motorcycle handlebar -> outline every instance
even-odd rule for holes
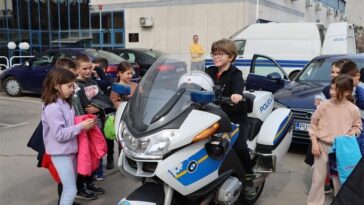
[[[215,98],[214,103],[219,104],[223,104],[232,106],[235,104],[233,103],[232,102],[230,97],[220,97],[216,99]],[[240,101],[238,102],[245,102],[246,100],[244,98]]]

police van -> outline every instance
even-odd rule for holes
[[[326,54],[347,54],[356,53],[356,48],[354,31],[354,27],[346,22],[331,23],[327,28],[320,24],[314,23],[276,23],[254,24],[246,27],[239,31],[231,37],[236,44],[238,56],[233,64],[242,70],[245,80],[248,74],[253,55],[258,54],[267,55],[275,59],[288,75],[291,78],[299,72],[310,60],[319,55]],[[206,56],[206,66],[212,66],[213,62],[210,56]]]

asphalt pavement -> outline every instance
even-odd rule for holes
[[[36,152],[27,147],[26,145],[30,137],[40,120],[41,104],[39,96],[27,95],[15,98],[9,97],[4,92],[0,92],[0,205],[27,205],[31,204],[44,205],[57,205],[57,186],[50,176],[46,169],[36,167]],[[303,162],[305,153],[306,147],[301,145],[293,145],[285,157],[278,165],[277,172],[271,175],[267,180],[262,195],[255,205],[302,205],[306,204],[307,194],[309,188],[311,176],[311,169]],[[106,189],[105,195],[99,196],[97,200],[91,201],[76,200],[78,202],[85,205],[94,205],[117,204],[118,201],[139,186],[139,183],[130,180],[120,174],[116,167],[112,170],[106,170],[106,179],[96,184]],[[327,195],[325,205],[329,204],[333,195]],[[117,159],[115,154],[115,164]]]

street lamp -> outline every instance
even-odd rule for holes
[[[22,62],[22,58],[27,58],[32,57],[34,56],[22,56],[22,50],[27,50],[31,47],[30,46],[28,42],[20,42],[18,46],[19,49],[17,50],[16,49],[17,46],[15,42],[8,42],[7,46],[9,50],[9,54],[10,60],[9,59],[10,67],[13,66],[12,60],[16,58],[21,60],[19,61]],[[19,56],[14,56],[13,57],[14,51],[19,51]]]
[[[7,46],[9,48],[7,49],[14,50],[16,48],[16,44],[13,42],[8,42]]]

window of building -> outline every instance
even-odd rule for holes
[[[83,2],[80,3],[80,19],[81,29],[89,29],[89,7],[88,2],[81,1]]]
[[[342,11],[340,12],[345,12],[346,0],[317,0],[327,6],[332,8],[335,9]]]
[[[49,19],[55,17],[53,16],[57,16],[56,13],[54,13],[51,18],[48,14],[48,6],[47,1],[39,1],[40,3],[40,25],[42,30],[48,30],[48,21]],[[51,3],[54,1],[50,1],[50,5],[51,9],[54,3]]]
[[[98,13],[91,13],[91,23],[92,21],[91,26],[91,28],[94,29],[100,29],[100,14]]]
[[[36,30],[38,30],[40,28],[39,25],[39,8],[38,10],[39,6],[39,1],[30,1],[30,13],[31,19],[30,17],[31,23],[31,29]]]
[[[124,19],[123,12],[114,12],[113,15],[113,28],[116,29],[120,29],[124,28]]]

